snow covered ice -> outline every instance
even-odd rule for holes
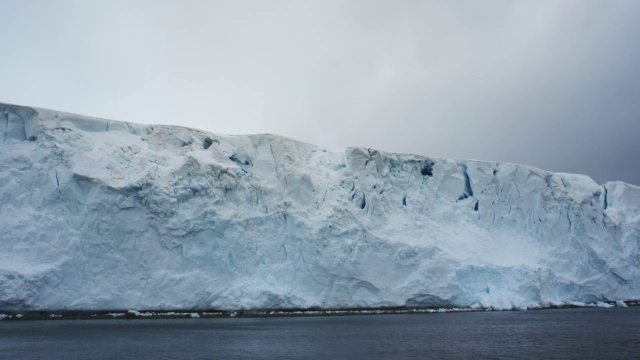
[[[152,126],[92,118],[42,109],[0,104],[0,310],[121,309],[206,309],[416,306],[520,309],[557,304],[581,304],[640,298],[640,187],[613,181],[600,186],[587,176],[547,172],[522,165],[477,161],[459,161],[357,148],[336,152],[276,135],[227,136],[174,126]]]

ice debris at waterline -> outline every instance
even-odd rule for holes
[[[115,309],[245,309],[414,307],[525,308],[575,302],[588,303],[640,299],[640,187],[613,181],[600,186],[587,176],[547,172],[526,166],[494,162],[450,160],[356,148],[336,152],[276,135],[227,136],[174,126],[151,126],[93,118],[36,108],[0,104],[0,310]]]

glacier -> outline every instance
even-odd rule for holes
[[[175,126],[145,125],[94,118],[33,107],[0,103],[0,310],[129,309],[259,309],[410,307],[453,307],[522,309],[565,304],[640,299],[640,187],[618,181],[600,185],[587,176],[549,172],[526,166],[495,162],[433,158],[357,147],[334,151],[272,134],[232,136]]]

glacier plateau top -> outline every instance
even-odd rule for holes
[[[616,181],[598,185],[588,176],[548,172],[527,166],[485,161],[462,161],[384,152],[367,148],[349,148],[339,153],[276,135],[226,136],[183,127],[143,125],[88,117],[37,108],[0,104],[0,310],[119,309],[214,309],[339,308],[402,306],[417,307],[528,308],[575,302],[640,299],[640,187]]]

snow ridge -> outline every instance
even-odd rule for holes
[[[382,307],[386,306],[519,308],[640,298],[640,187],[613,181],[600,186],[587,176],[547,172],[522,165],[477,161],[458,161],[356,148],[337,153],[277,135],[226,136],[183,127],[142,125],[87,117],[37,108],[0,104],[0,310],[120,309],[241,309]]]

